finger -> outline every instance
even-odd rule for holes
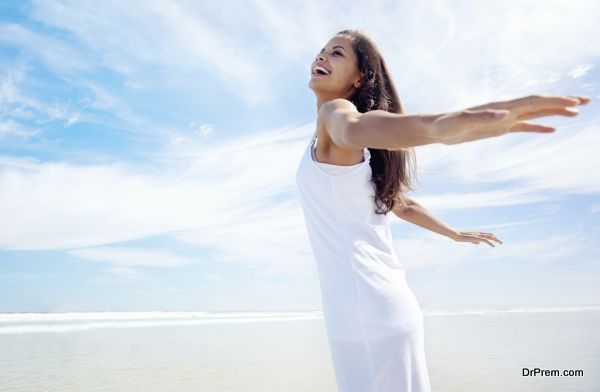
[[[592,100],[588,97],[584,96],[575,96],[569,95],[569,97],[574,98],[579,100],[579,104],[583,105],[587,104]]]
[[[492,239],[501,244],[503,244],[503,241],[496,237],[497,236],[492,235]]]
[[[520,114],[516,115],[518,120],[526,120],[546,116],[557,115],[561,115],[571,117],[577,116],[579,113],[578,109],[570,107],[564,108],[558,108],[544,109]]]
[[[481,233],[486,236],[486,238],[493,240],[501,244],[504,243],[493,234],[491,233]]]
[[[549,99],[556,98],[562,99],[553,101],[555,107],[558,108],[565,106],[583,105],[587,104],[591,101],[590,97],[569,95],[561,96],[539,95],[531,95],[533,96],[524,97],[516,99],[503,101],[497,101],[470,107],[466,109],[476,111],[488,109],[499,110],[505,109],[510,110],[514,108],[516,103],[520,105],[527,102],[527,100],[536,97],[548,103]],[[536,103],[535,100],[529,103],[534,107]]]
[[[560,109],[566,106],[572,106],[580,104],[579,98],[576,98],[565,95],[560,96],[558,95],[532,95],[526,97],[520,98],[510,101],[510,110],[514,110],[520,113],[526,113],[535,112],[541,110],[556,109]]]
[[[554,132],[556,128],[552,127],[543,125],[524,122],[519,122],[513,126],[509,130],[509,132],[528,132],[549,133]]]
[[[470,241],[473,241],[473,243],[478,244],[482,241],[486,242],[488,244],[493,247],[496,247],[490,241],[485,238],[485,234],[477,232],[469,232],[471,233],[466,233],[466,235]]]
[[[490,241],[485,238],[481,238],[479,239],[489,244],[490,246],[495,247],[495,245],[493,245]]]

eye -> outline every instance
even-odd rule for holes
[[[342,55],[343,56],[341,52],[337,50],[333,52],[334,56],[336,54]],[[326,49],[322,49],[319,53],[323,53],[325,50]]]

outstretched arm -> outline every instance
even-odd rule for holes
[[[493,240],[502,243],[496,236],[490,233],[476,232],[464,232],[456,230],[441,221],[422,205],[412,199],[407,197],[408,207],[404,208],[398,203],[394,208],[393,211],[399,218],[459,242],[470,242],[474,244],[478,244],[483,241],[494,247],[494,245],[488,240]]]
[[[534,95],[506,101],[497,101],[471,108],[448,113],[417,115],[398,114],[376,109],[360,114],[352,102],[342,98],[333,99],[322,104],[319,110],[318,119],[319,124],[324,126],[336,146],[352,149],[372,148],[394,150],[436,143],[440,143],[449,145],[498,136],[511,132],[535,132],[546,133],[554,131],[553,127],[525,122],[524,120],[553,115],[576,116],[579,112],[572,106],[590,103],[590,98],[561,95]]]

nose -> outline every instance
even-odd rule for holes
[[[323,53],[319,53],[317,56],[317,60],[325,61],[324,60],[325,58]]]

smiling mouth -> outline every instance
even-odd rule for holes
[[[330,74],[327,74],[321,71],[317,70],[317,71],[311,73],[312,76],[321,77],[330,76]]]
[[[311,74],[311,75],[316,76],[329,76],[331,73],[332,72],[319,65],[316,66],[314,66],[312,71]]]

